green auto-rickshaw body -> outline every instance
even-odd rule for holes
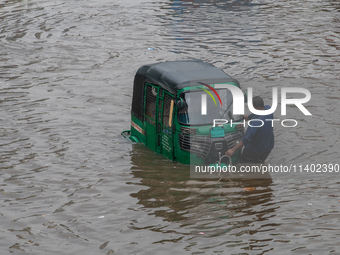
[[[240,116],[232,116],[232,95],[228,89],[216,89],[213,94],[210,88],[218,88],[222,83],[240,87],[239,82],[228,75],[218,68],[208,63],[200,61],[170,61],[146,65],[139,68],[135,76],[134,82],[131,115],[131,130],[122,132],[124,136],[128,134],[131,141],[143,143],[152,150],[170,159],[185,164],[213,164],[230,148],[240,141],[244,133],[244,126]],[[225,119],[230,121],[213,129],[213,119]],[[234,164],[240,160],[240,152],[236,152],[231,159]],[[206,108],[204,113],[201,100],[205,100]]]

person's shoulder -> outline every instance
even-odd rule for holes
[[[272,113],[265,116],[267,117],[265,118],[269,117],[270,118],[274,118],[274,114]],[[264,108],[266,110],[268,110],[272,108],[271,106],[267,105],[265,105]]]

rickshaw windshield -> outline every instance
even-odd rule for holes
[[[217,97],[214,93],[208,94],[206,91],[202,90],[191,91],[182,93],[180,96],[186,102],[186,106],[184,109],[180,109],[178,115],[178,119],[181,124],[188,125],[212,125],[214,119],[225,119],[230,121],[230,117],[233,121],[240,120],[242,116],[232,114],[233,110],[233,98],[231,92],[227,89],[216,89],[217,92],[221,99],[222,105]],[[205,101],[206,103],[206,107],[204,107]]]

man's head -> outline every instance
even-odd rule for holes
[[[255,96],[254,98],[253,96],[253,105],[255,109],[259,110],[263,110],[264,108],[264,103],[263,99],[259,96]]]

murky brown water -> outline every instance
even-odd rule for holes
[[[289,109],[290,118],[299,120],[298,128],[287,129],[278,125],[275,129],[276,146],[266,162],[273,165],[320,163],[339,164],[339,139],[340,17],[340,3],[336,1],[299,0],[281,1],[248,0],[220,1],[137,1],[109,0],[93,1],[1,0],[0,5],[0,197],[0,254],[274,254],[340,254],[339,174],[321,173],[268,174],[255,179],[247,178],[216,180],[190,179],[188,167],[168,160],[150,151],[142,145],[133,145],[120,136],[121,131],[129,128],[133,76],[139,66],[152,62],[180,59],[200,59],[214,64],[239,80],[244,88],[250,86],[270,102],[271,86],[292,86],[308,88],[312,94],[312,100],[306,105],[314,116],[306,118],[299,110]]]

